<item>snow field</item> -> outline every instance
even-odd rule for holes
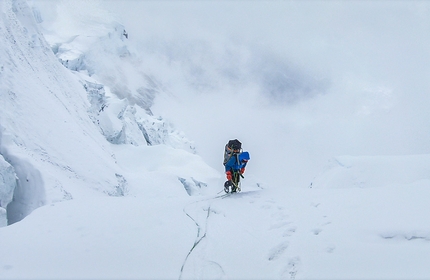
[[[166,200],[156,201],[133,197],[118,199],[106,197],[88,201],[78,199],[62,203],[49,205],[39,208],[23,223],[18,223],[1,232],[2,240],[11,240],[6,244],[2,244],[2,249],[9,253],[2,255],[1,279],[18,278],[54,278],[58,279],[69,278],[114,278],[119,279],[142,278],[148,279],[161,278],[171,279],[176,278],[182,259],[175,256],[180,252],[186,252],[193,239],[193,224],[182,212],[184,200],[169,199],[169,210],[165,206]],[[8,232],[14,234],[13,240],[7,237]],[[29,238],[28,234],[34,237]]]
[[[342,188],[313,184],[311,188],[262,188],[244,178],[241,193],[225,196],[218,184],[209,184],[204,195],[189,196],[179,180],[164,169],[183,175],[192,170],[201,159],[197,156],[164,146],[150,147],[137,147],[130,145],[114,146],[117,163],[127,171],[129,193],[127,197],[90,197],[42,206],[22,221],[0,231],[1,240],[11,240],[1,244],[2,250],[10,254],[0,256],[4,278],[29,277],[47,278],[80,277],[107,278],[114,276],[120,278],[236,279],[241,278],[254,279],[353,278],[424,278],[428,273],[426,262],[429,257],[429,228],[425,223],[428,213],[427,197],[429,180],[420,180],[399,186],[361,187],[351,184]],[[371,158],[366,158],[367,164],[363,164],[363,159],[349,157],[350,165],[342,171],[347,173],[359,166],[374,166]],[[223,180],[214,176],[210,168],[200,172],[209,181]],[[141,159],[158,158],[151,164]],[[369,174],[363,173],[361,179],[368,178]],[[385,158],[374,157],[377,163]],[[345,175],[337,174],[342,179]]]

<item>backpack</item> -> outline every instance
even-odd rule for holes
[[[225,166],[229,159],[235,154],[239,154],[241,151],[241,144],[242,144],[239,140],[235,139],[234,140],[230,140],[225,146],[224,158],[223,165]]]

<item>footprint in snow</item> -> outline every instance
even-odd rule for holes
[[[295,233],[297,228],[296,227],[292,227],[288,229],[284,232],[283,237],[291,236]]]
[[[301,263],[300,257],[296,256],[298,257],[291,258],[288,263],[284,271],[281,276],[284,279],[295,279]]]
[[[326,250],[327,253],[333,253],[335,249],[335,246],[333,245],[331,245],[327,247]]]
[[[276,246],[271,249],[268,256],[268,260],[271,261],[278,259],[284,252],[288,247],[289,243],[288,242],[284,242]]]

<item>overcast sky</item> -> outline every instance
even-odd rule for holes
[[[373,75],[383,71],[398,75],[399,71],[427,68],[428,49],[430,41],[430,3],[423,1],[140,1],[130,0],[128,1],[108,1],[109,5],[115,9],[130,32],[130,36],[145,38],[155,36],[167,40],[202,40],[224,44],[230,41],[267,48],[299,64],[325,71],[334,71],[340,68],[363,73],[371,70]],[[400,66],[402,70],[392,69]]]

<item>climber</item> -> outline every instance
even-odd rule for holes
[[[231,187],[231,192],[241,191],[240,184],[240,177],[244,178],[243,174],[248,161],[249,161],[250,157],[248,152],[243,152],[241,146],[242,143],[239,140],[235,139],[230,141],[226,144],[225,148],[223,165],[225,166],[225,169],[227,180],[224,185],[224,190],[227,194],[229,192]]]

